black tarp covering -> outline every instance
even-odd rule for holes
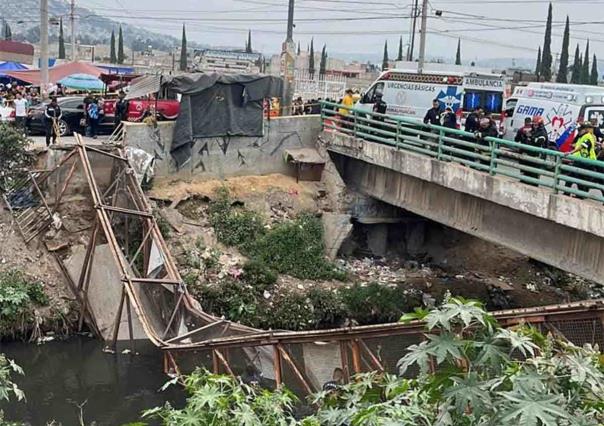
[[[281,96],[283,88],[282,78],[260,75],[230,75],[198,73],[174,77],[165,83],[170,91],[182,94],[180,113],[176,122],[171,153],[179,168],[190,160],[192,143],[197,138],[228,136],[263,136],[263,99]]]

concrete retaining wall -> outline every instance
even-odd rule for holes
[[[255,175],[262,175],[274,173],[292,174],[294,169],[286,164],[282,154],[284,149],[291,148],[314,147],[321,129],[320,116],[298,116],[278,118],[265,121],[263,137],[224,137],[197,139],[193,147],[193,154],[190,161],[178,171],[170,154],[174,122],[160,122],[157,128],[140,123],[126,123],[124,144],[142,149],[156,156],[155,175],[159,177],[177,177],[184,178],[191,177],[224,178],[232,176]]]

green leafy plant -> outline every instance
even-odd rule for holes
[[[243,280],[254,287],[255,291],[262,292],[271,288],[276,282],[278,277],[276,272],[269,267],[264,263],[254,260],[250,260],[243,267]]]
[[[20,131],[6,123],[0,123],[0,191],[6,191],[10,189],[18,178],[22,176],[22,172],[35,162],[35,156],[27,147],[33,142],[24,136]]]
[[[345,279],[345,274],[338,270],[334,265],[327,261],[324,255],[323,229],[320,219],[310,214],[303,214],[293,220],[280,223],[250,244],[246,249],[246,253],[256,260],[264,263],[280,273],[287,274],[302,279]]]
[[[296,399],[292,393],[283,388],[273,392],[246,385],[231,377],[214,375],[202,370],[197,370],[185,379],[185,388],[188,394],[187,403],[183,409],[175,409],[168,404],[148,411],[144,413],[144,418],[156,418],[161,420],[164,425],[171,426],[193,425],[200,426],[236,425],[249,426],[280,426],[295,425],[296,421],[291,413]]]
[[[264,233],[264,221],[259,215],[247,209],[234,207],[231,200],[228,189],[225,186],[216,191],[216,198],[210,203],[209,212],[210,222],[214,229],[218,240],[224,244],[231,246],[243,247],[249,244],[256,238]]]
[[[24,373],[22,369],[13,361],[7,358],[2,354],[0,354],[0,401],[11,401],[13,398],[19,401],[25,400],[25,395],[14,382],[13,375],[23,375]],[[0,426],[17,426],[19,423],[8,422],[4,420],[4,414],[2,410],[0,410]]]
[[[10,333],[15,334],[18,330],[19,325],[25,326],[32,321],[33,311],[36,306],[40,306],[47,305],[49,301],[40,282],[29,279],[23,272],[12,269],[6,271],[0,272],[0,332],[4,334]]]

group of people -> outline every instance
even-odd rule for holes
[[[11,122],[25,133],[27,129],[28,109],[33,106],[40,104],[41,100],[38,92],[35,88],[9,84],[0,84],[0,121]]]
[[[303,97],[299,97],[293,101],[293,115],[319,115],[321,112],[321,106],[322,98],[314,99],[314,98],[305,102],[302,98]]]

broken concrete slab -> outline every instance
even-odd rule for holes
[[[110,341],[113,336],[115,318],[117,317],[123,286],[119,270],[116,265],[108,244],[96,246],[91,273],[91,277],[88,292],[88,300],[91,312],[102,336],[106,341]],[[86,252],[86,246],[80,245],[73,248],[71,256],[65,260],[66,267],[73,281],[77,284]],[[141,323],[134,309],[131,309],[133,336],[134,340],[147,339]],[[123,309],[118,334],[118,340],[129,340],[129,335],[127,309]]]

